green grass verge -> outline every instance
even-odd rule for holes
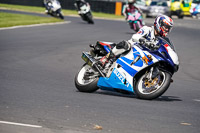
[[[56,18],[51,17],[53,18],[45,17],[34,16],[28,15],[18,14],[8,13],[0,12],[0,28],[5,27],[17,26],[22,25],[29,25],[34,24],[49,23],[58,22],[62,22],[64,21]]]
[[[31,6],[23,6],[19,5],[5,4],[0,3],[0,8],[12,10],[25,11],[31,12],[44,13],[44,8]]]
[[[17,5],[5,4],[4,4],[0,3],[0,8],[2,8],[12,10],[26,11],[30,12],[43,13],[44,13],[45,8],[43,7],[26,6]],[[115,19],[121,19],[125,17],[122,16],[117,16],[113,14],[102,13],[96,12],[92,12],[93,16],[96,17],[104,18]],[[63,9],[62,11],[64,15],[77,15],[77,11],[75,10],[67,10]]]

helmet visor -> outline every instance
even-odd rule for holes
[[[173,27],[165,23],[162,23],[161,28],[166,32],[170,32],[172,28]]]

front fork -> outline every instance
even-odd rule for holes
[[[159,71],[160,70],[156,67],[151,67],[150,71],[149,72],[148,74],[147,72],[146,78],[151,81],[153,79],[158,75]]]
[[[150,88],[154,86],[158,83],[159,78],[157,77],[159,73],[159,69],[155,66],[156,67],[151,67],[150,71],[146,73],[146,77],[143,79],[145,87]]]

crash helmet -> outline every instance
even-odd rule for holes
[[[167,36],[169,32],[170,32],[173,27],[173,20],[169,17],[165,15],[160,15],[158,16],[157,16],[154,23],[154,27],[158,34],[163,37]]]
[[[133,4],[135,1],[136,0],[128,0],[128,4]]]

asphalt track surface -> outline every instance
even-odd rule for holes
[[[84,22],[78,17],[66,17],[65,19],[72,23],[58,25],[31,27],[3,30],[0,30],[0,133],[19,133],[23,132],[28,133],[199,133],[200,131],[200,70],[200,47],[199,43],[200,25],[199,20],[183,20],[175,20],[175,25],[170,35],[170,37],[175,46],[180,59],[180,70],[173,76],[174,81],[165,94],[157,99],[149,101],[137,99],[133,96],[99,90],[94,93],[82,93],[77,91],[74,84],[74,77],[84,62],[81,59],[81,52],[89,50],[88,44],[94,43],[98,40],[117,42],[129,39],[135,31],[130,30],[127,24],[123,21],[116,21],[95,19],[95,25],[90,25]],[[94,129],[95,125],[102,126],[100,130]],[[21,124],[38,125],[36,126],[25,126]],[[149,19],[147,24],[150,25],[151,19]],[[13,122],[19,124],[7,123],[4,122]],[[193,23],[193,26],[186,23]]]

